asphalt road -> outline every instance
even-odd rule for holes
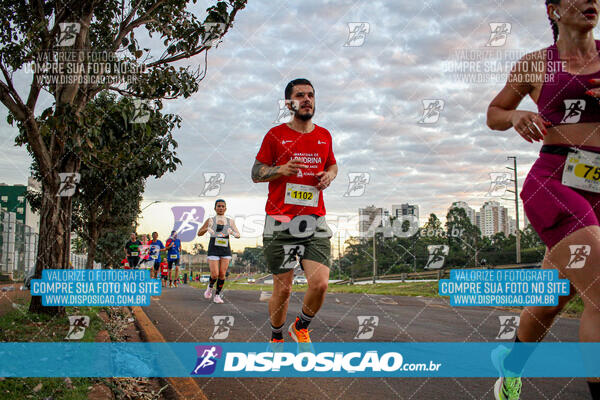
[[[512,342],[497,339],[500,329],[499,316],[518,316],[513,312],[482,307],[451,307],[439,299],[426,298],[356,294],[329,294],[321,310],[311,324],[311,341],[343,342],[358,341],[355,337],[359,330],[358,316],[378,316],[378,323],[369,341],[428,342]],[[493,399],[492,387],[495,379],[489,378],[318,378],[197,378],[208,399],[369,399],[425,399],[429,400],[466,399]],[[218,341],[212,336],[214,329],[213,315],[233,317],[233,325],[224,341],[254,342],[270,340],[270,329],[267,317],[267,303],[260,300],[260,291],[224,291],[225,304],[215,304],[204,299],[201,290],[184,285],[178,288],[167,288],[159,298],[153,298],[151,305],[143,309],[168,342],[201,342]],[[560,379],[524,378],[521,400],[560,400],[590,399],[585,379]],[[545,341],[577,341],[579,322],[573,319],[560,318],[554,326]],[[288,315],[288,324],[293,320],[301,305],[302,293],[292,293]]]

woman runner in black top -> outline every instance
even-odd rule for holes
[[[207,257],[211,274],[208,286],[204,294],[206,299],[210,299],[215,282],[217,283],[216,293],[213,301],[216,303],[223,303],[220,293],[221,293],[225,280],[227,270],[232,257],[231,248],[229,242],[229,234],[239,239],[240,235],[235,224],[234,220],[225,216],[226,208],[226,203],[222,198],[215,201],[215,210],[217,215],[208,219],[203,225],[198,232],[198,236],[202,236],[208,231],[211,236],[207,253]]]

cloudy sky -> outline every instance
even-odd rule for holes
[[[184,121],[175,136],[179,143],[178,154],[183,163],[176,172],[148,182],[143,206],[160,200],[146,209],[140,219],[141,231],[157,230],[165,238],[173,224],[172,205],[199,205],[212,215],[215,196],[202,196],[205,173],[220,172],[226,175],[218,196],[228,200],[228,214],[244,222],[246,239],[233,243],[236,248],[257,244],[268,185],[251,183],[250,168],[265,133],[276,124],[285,83],[299,76],[312,80],[316,90],[316,114],[313,121],[331,131],[340,174],[325,193],[326,206],[334,224],[346,226],[346,233],[356,222],[358,208],[373,204],[390,209],[392,204],[408,203],[419,204],[422,224],[431,212],[443,217],[452,201],[462,200],[477,208],[487,200],[498,200],[514,212],[513,202],[487,196],[491,173],[507,171],[507,156],[518,156],[520,185],[536,156],[540,145],[526,143],[515,131],[493,132],[485,124],[485,110],[506,79],[505,61],[514,61],[519,54],[551,45],[552,37],[543,2],[452,0],[424,1],[326,1],[278,2],[249,0],[247,8],[238,14],[234,27],[219,45],[208,53],[208,71],[199,91],[191,98],[167,102],[166,111],[179,114]],[[0,162],[0,181],[13,184],[26,182],[30,160],[24,148],[12,147],[15,130],[6,126],[4,108],[0,113],[5,156]],[[366,173],[370,179],[362,196],[344,196],[349,187],[349,173]],[[425,100],[437,100],[444,109],[423,119]],[[502,23],[509,35],[491,40],[491,29]],[[198,14],[201,19],[209,1],[199,1]],[[350,36],[349,23],[363,23],[353,30],[358,34]],[[521,108],[535,110],[533,102],[525,100]],[[17,82],[23,93],[30,78]],[[199,57],[190,63],[200,64],[204,59]],[[478,64],[462,63],[479,58]]]

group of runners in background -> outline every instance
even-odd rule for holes
[[[153,231],[151,240],[147,235],[143,234],[140,241],[135,233],[131,233],[130,239],[125,245],[125,258],[123,261],[124,268],[138,269],[139,268],[149,269],[151,278],[157,279],[161,279],[163,287],[177,287],[179,283],[179,268],[181,256],[181,242],[177,237],[177,233],[172,231],[165,245],[158,237],[158,233]]]
[[[124,246],[125,256],[123,263],[124,267],[133,269],[142,268],[149,269],[152,279],[161,279],[163,287],[175,287],[179,286],[180,269],[179,269],[182,251],[181,242],[174,229],[164,244],[158,237],[158,233],[153,231],[151,239],[144,233],[139,240],[136,233],[132,233],[129,240]],[[233,219],[225,216],[226,208],[226,201],[219,198],[215,203],[215,216],[208,219],[198,231],[198,236],[202,236],[208,232],[210,236],[207,257],[210,270],[210,276],[209,283],[204,295],[208,299],[213,298],[213,291],[216,282],[216,290],[213,301],[217,303],[224,303],[221,295],[232,255],[229,241],[230,235],[239,238],[240,234]]]

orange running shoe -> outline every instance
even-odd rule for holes
[[[311,343],[309,332],[311,332],[307,329],[299,329],[301,330],[296,329],[296,323],[299,319],[299,317],[297,317],[294,323],[291,324],[288,330],[288,332],[291,337],[295,342],[300,343]]]

